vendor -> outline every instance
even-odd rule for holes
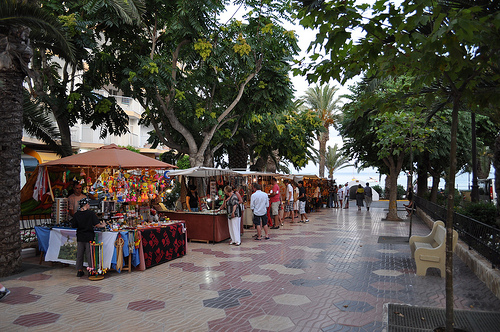
[[[193,212],[197,212],[199,211],[198,204],[198,195],[196,191],[197,187],[195,185],[191,185],[190,187],[189,185],[189,191],[186,197],[186,203],[188,211]]]
[[[87,196],[83,194],[82,193],[82,186],[83,185],[78,182],[74,182],[73,188],[74,192],[74,193],[69,196],[68,201],[68,211],[70,216],[73,217],[75,214],[79,209],[79,201],[84,198],[87,198]]]
[[[90,242],[94,240],[94,226],[102,228],[105,227],[104,221],[100,223],[95,213],[91,210],[89,210],[90,205],[89,204],[90,200],[85,197],[78,202],[79,210],[74,215],[72,221],[72,227],[77,229],[76,233],[77,239],[77,256],[76,261],[77,277],[84,277],[83,264],[84,253],[87,255],[87,262],[91,262]]]

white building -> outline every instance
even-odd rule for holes
[[[131,146],[138,149],[143,154],[158,158],[160,154],[169,150],[169,148],[163,146],[159,146],[155,149],[151,149],[148,143],[149,133],[153,128],[140,125],[139,121],[144,110],[138,102],[129,97],[122,96],[120,91],[110,89],[108,90],[102,89],[95,91],[105,97],[112,96],[116,99],[119,106],[125,111],[129,118],[129,132],[121,136],[110,135],[103,139],[99,138],[99,130],[92,130],[90,125],[79,123],[70,129],[71,135],[72,147],[77,153],[84,152],[114,143],[120,146]],[[44,149],[45,144],[37,139],[30,136],[23,132],[22,142],[26,147],[22,156],[24,167],[26,174],[21,169],[21,183],[23,183],[23,178],[33,171],[38,164],[60,158],[53,152]]]

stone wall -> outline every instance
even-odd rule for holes
[[[492,264],[482,256],[472,249],[464,242],[459,239],[455,251],[457,255],[475,274],[481,281],[485,283],[490,290],[500,299],[500,270],[492,268]],[[417,214],[432,230],[433,219],[428,216],[427,214],[417,207]]]

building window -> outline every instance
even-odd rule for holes
[[[131,99],[130,97],[121,97],[121,103],[126,105],[130,105]]]

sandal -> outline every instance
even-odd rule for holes
[[[258,240],[259,241],[263,239],[260,237],[261,238],[257,237],[253,240]]]
[[[265,237],[266,240],[269,240],[271,238],[269,237]]]

